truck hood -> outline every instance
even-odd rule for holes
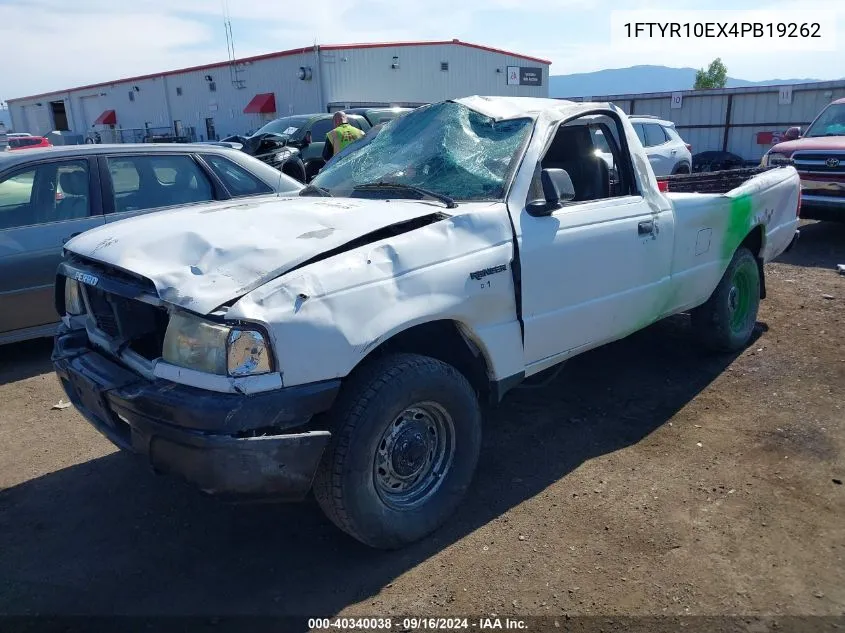
[[[801,150],[834,150],[845,151],[845,136],[829,136],[825,137],[811,137],[782,142],[773,146],[770,151],[781,153],[791,156],[795,152]]]
[[[205,314],[279,276],[300,264],[388,226],[428,216],[434,221],[446,216],[441,205],[422,201],[296,197],[205,204],[136,216],[87,231],[67,243],[66,250],[147,278],[154,284],[162,300],[201,314]]]

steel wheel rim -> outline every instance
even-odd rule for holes
[[[753,281],[753,275],[758,274],[748,265],[744,265],[736,270],[733,276],[731,286],[728,293],[728,306],[730,314],[730,328],[735,333],[740,333],[747,329],[752,313],[751,313]]]
[[[420,506],[438,490],[452,466],[455,449],[455,430],[453,418],[442,406],[434,402],[422,402],[407,407],[388,424],[377,445],[373,465],[373,474],[375,489],[384,503],[395,510],[409,510]]]

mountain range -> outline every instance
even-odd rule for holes
[[[642,65],[626,68],[601,70],[594,72],[549,76],[549,97],[586,97],[638,93],[684,91],[692,89],[695,81],[696,68],[676,68],[653,65]],[[760,81],[751,81],[729,77],[726,87],[807,83],[821,80],[811,78],[793,79],[775,79]]]

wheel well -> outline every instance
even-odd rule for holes
[[[766,292],[764,268],[764,264],[762,256],[764,229],[763,225],[759,225],[754,227],[741,243],[740,246],[748,249],[754,256],[757,263],[760,280],[760,295],[761,299],[766,299]]]
[[[458,323],[450,320],[439,320],[414,326],[396,334],[369,353],[367,359],[394,352],[414,353],[431,357],[451,365],[464,375],[476,391],[481,401],[490,396],[490,382],[487,362],[483,352],[460,331]]]

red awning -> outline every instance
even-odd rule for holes
[[[274,93],[262,93],[254,96],[246,107],[243,112],[249,114],[259,114],[276,113],[276,106]]]
[[[95,120],[94,125],[116,125],[117,121],[115,110],[106,110]]]

